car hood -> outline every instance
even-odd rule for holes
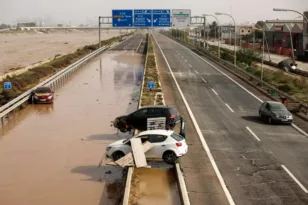
[[[272,111],[273,113],[278,115],[281,116],[287,116],[292,114],[288,111],[286,110],[278,110],[280,111],[276,110],[278,111]]]
[[[123,145],[123,141],[125,140],[121,139],[123,140],[119,140],[114,142],[109,145],[109,147],[113,147],[121,145]]]

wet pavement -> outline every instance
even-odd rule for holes
[[[130,39],[122,41],[124,42],[118,45],[111,49],[114,50],[136,50],[138,48],[142,41],[145,37],[145,33],[144,32],[140,32],[138,33],[130,38]]]
[[[95,205],[99,204],[103,205],[116,204],[119,197],[119,191],[123,184],[122,178],[123,172],[122,168],[107,166],[98,166],[108,144],[125,136],[125,134],[117,135],[115,130],[109,123],[117,116],[136,110],[140,86],[136,86],[141,79],[143,71],[144,59],[142,55],[131,51],[123,51],[119,52],[109,51],[91,61],[70,78],[63,86],[55,91],[55,100],[54,105],[30,105],[25,109],[19,112],[1,129],[0,142],[0,205],[7,205],[66,205],[70,204],[79,205]]]
[[[152,205],[156,204],[165,205],[180,205],[181,203],[175,172],[173,169],[151,168],[152,169],[146,168],[134,169],[132,180],[132,185],[130,195],[129,205],[136,205],[134,204],[143,205]]]

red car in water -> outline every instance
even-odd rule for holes
[[[53,103],[54,97],[54,92],[50,87],[44,86],[43,87],[39,87],[34,90],[31,95],[31,99],[32,103]]]

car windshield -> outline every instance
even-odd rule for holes
[[[51,91],[52,90],[48,87],[39,87],[41,88],[37,88],[35,91],[35,93],[50,93]]]
[[[131,139],[135,137],[136,136],[132,136],[128,138],[124,140],[123,141],[124,145],[125,144],[131,140]]]
[[[182,141],[184,139],[183,136],[180,135],[174,132],[171,134],[172,139],[173,138],[177,141]]]
[[[271,110],[275,111],[282,110],[287,110],[285,106],[282,104],[272,104],[270,105],[271,109]]]

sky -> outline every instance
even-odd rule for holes
[[[296,10],[300,12],[308,11],[308,0],[214,0],[210,1],[206,0],[0,0],[0,23],[7,23],[12,24],[18,21],[37,20],[42,18],[44,22],[55,24],[60,23],[76,25],[83,24],[92,24],[96,25],[98,16],[111,16],[112,9],[191,9],[192,15],[213,14],[216,12],[222,12],[231,14],[234,17],[237,24],[242,24],[248,22],[254,23],[260,20],[287,19],[294,19],[300,15],[290,12],[274,12],[272,8],[286,8]],[[220,23],[230,23],[230,18],[225,16],[218,16]],[[209,16],[208,21],[215,20]]]

